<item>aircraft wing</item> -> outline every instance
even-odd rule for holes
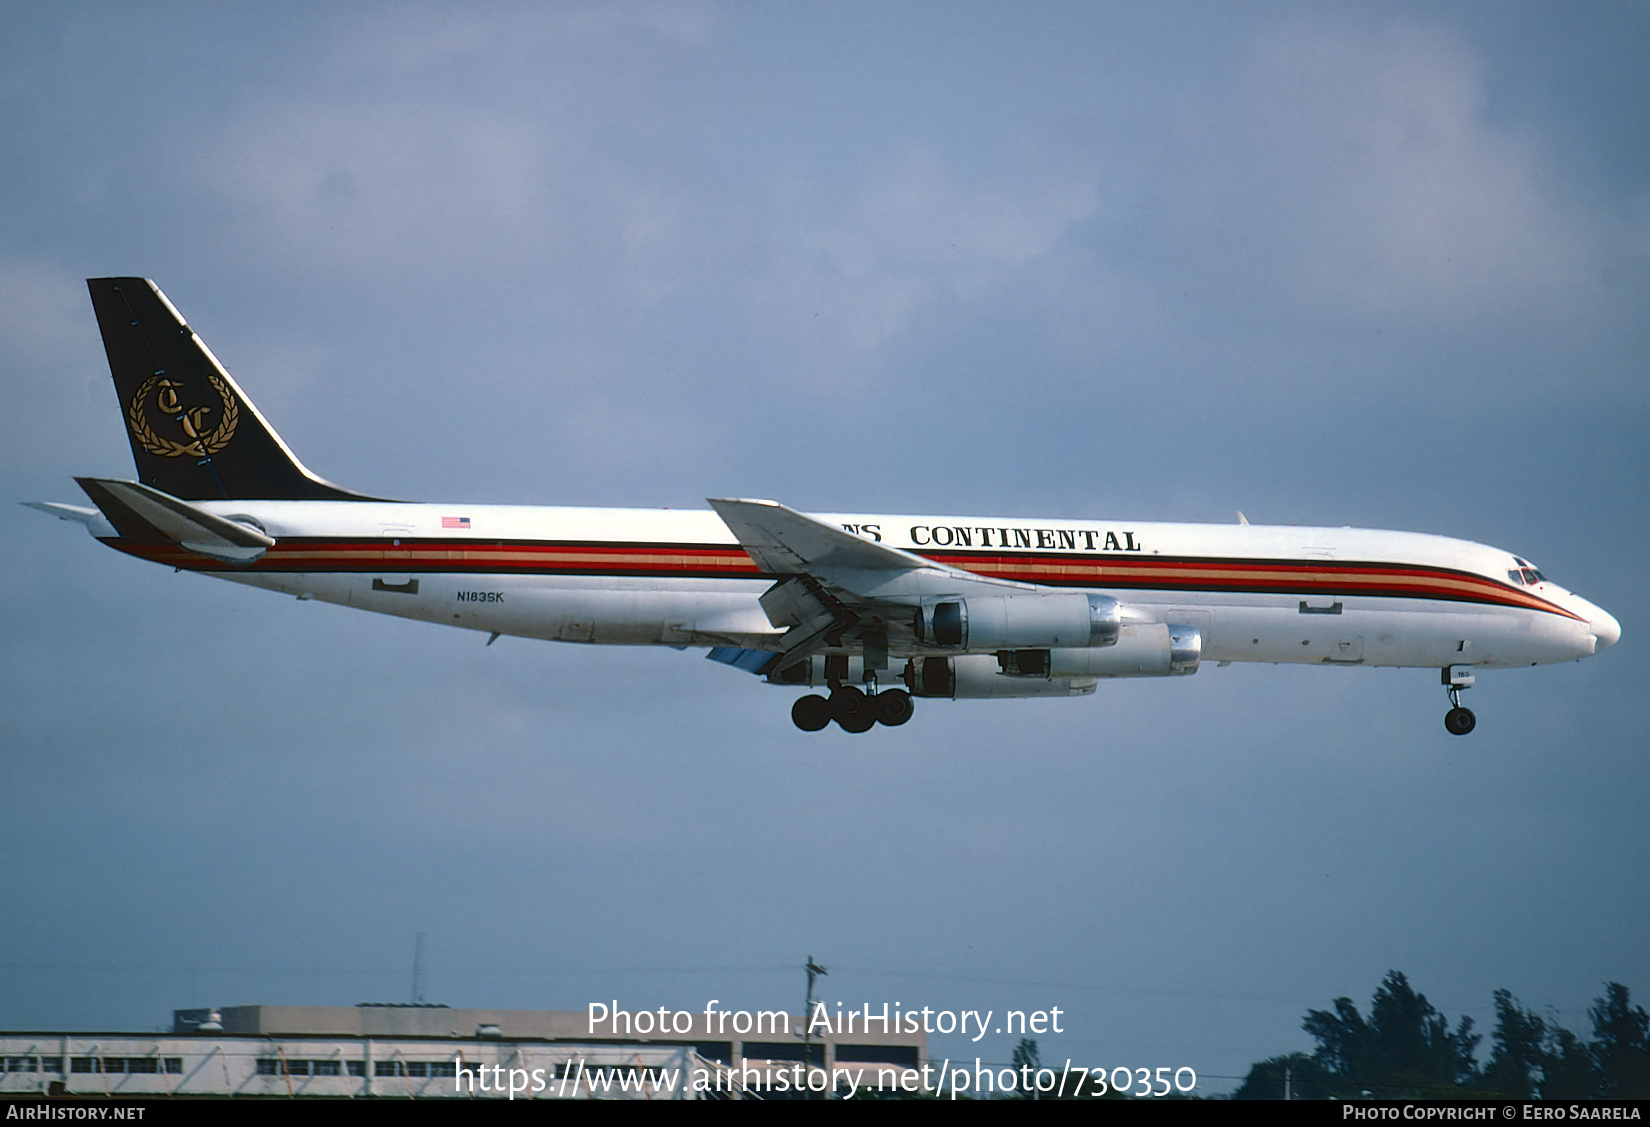
[[[916,642],[911,622],[924,597],[1035,591],[1031,585],[985,578],[861,537],[768,500],[708,499],[757,566],[778,581],[760,599],[772,625],[790,628],[780,640],[780,666],[854,636],[878,649]]]
[[[708,500],[759,567],[772,575],[811,574],[818,576],[844,569],[858,572],[895,570],[900,571],[936,566],[919,556],[872,541],[806,516],[770,500],[712,499]]]

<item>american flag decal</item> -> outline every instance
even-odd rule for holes
[[[469,529],[471,525],[470,519],[466,517],[443,516],[441,520],[441,526],[445,529]]]

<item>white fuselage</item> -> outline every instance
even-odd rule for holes
[[[1528,564],[1499,549],[1441,536],[1343,528],[816,514],[822,523],[980,575],[1113,596],[1134,621],[1189,624],[1203,635],[1203,660],[1422,667],[1535,665],[1585,657],[1615,642],[1620,628],[1605,611],[1549,581],[1527,581]],[[134,555],[297,596],[468,629],[569,642],[774,649],[784,630],[771,624],[758,599],[775,581],[759,571],[716,512],[698,511],[319,501],[194,502],[207,512],[262,529],[276,544],[254,563],[234,564],[203,557],[173,544],[133,542],[94,522],[93,534]]]

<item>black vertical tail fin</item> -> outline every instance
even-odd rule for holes
[[[325,482],[303,466],[155,284],[142,278],[88,279],[88,286],[122,409],[140,481],[174,497],[189,500],[250,499],[315,500],[373,500]]]

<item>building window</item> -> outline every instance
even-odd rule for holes
[[[374,1062],[374,1075],[380,1077],[389,1077],[405,1075],[405,1071],[400,1060]]]
[[[281,1069],[281,1061],[277,1058],[259,1058],[256,1062],[256,1074],[269,1076],[280,1075]]]
[[[125,1073],[127,1069],[127,1058],[113,1057],[103,1057],[101,1061],[101,1071],[106,1074],[117,1073]]]
[[[348,1074],[353,1077],[366,1077],[366,1061],[352,1060],[347,1062]]]
[[[457,1062],[432,1062],[429,1066],[429,1074],[434,1077],[440,1077],[457,1078]]]
[[[181,1057],[169,1057],[164,1059],[164,1070],[167,1074],[180,1075],[183,1071],[183,1061]]]
[[[889,1064],[914,1069],[918,1063],[916,1046],[848,1044],[836,1045],[835,1060],[840,1063],[862,1063]]]
[[[341,1062],[337,1060],[328,1060],[311,1062],[311,1075],[320,1076],[337,1076],[341,1074]]]
[[[824,1066],[824,1045],[817,1042],[806,1045],[800,1043],[746,1042],[741,1043],[741,1057],[747,1060],[790,1061]]]
[[[98,1071],[98,1059],[93,1057],[76,1057],[71,1059],[71,1073],[93,1073]]]
[[[160,1060],[154,1057],[127,1058],[127,1072],[139,1074],[155,1074],[159,1072]]]

